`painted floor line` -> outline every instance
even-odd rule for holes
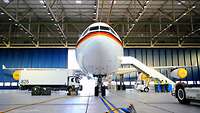
[[[122,113],[118,110],[120,109],[118,109],[109,101],[104,97],[100,96],[100,98],[110,113]]]

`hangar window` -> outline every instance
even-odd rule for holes
[[[100,26],[100,30],[105,30],[109,31],[110,30],[109,27]]]
[[[99,26],[93,26],[95,27],[90,27],[90,31],[97,30],[99,29]]]

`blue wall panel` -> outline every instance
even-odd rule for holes
[[[4,65],[7,67],[12,68],[48,68],[67,68],[68,66],[67,60],[68,58],[68,49],[64,48],[13,48],[7,49],[1,48],[0,51],[0,64],[1,66]],[[13,81],[12,77],[5,74],[7,74],[4,70],[0,70],[0,81]]]
[[[191,48],[183,49],[176,49],[172,48],[166,49],[154,49],[148,48],[144,49],[132,48],[127,48],[129,49],[124,49],[124,55],[128,56],[132,56],[137,58],[141,61],[149,66],[178,66],[178,65],[182,66],[186,65],[187,66],[194,66],[191,68],[187,68],[188,72],[188,77],[184,79],[186,80],[195,81],[200,81],[200,66],[199,68],[200,62],[200,49],[194,49],[196,48],[190,49]],[[160,70],[162,73],[166,75],[169,71],[165,70]],[[141,51],[142,53],[139,52]],[[147,60],[144,60],[145,59]]]

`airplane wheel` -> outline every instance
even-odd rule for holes
[[[98,96],[99,92],[98,88],[99,90],[99,87],[97,85],[95,88],[95,96]]]
[[[144,90],[144,92],[149,92],[149,88],[147,87],[145,87]]]
[[[186,98],[186,94],[183,86],[181,85],[180,85],[176,87],[175,93],[177,98],[179,102],[179,103],[184,104],[188,104],[191,102],[187,99]]]
[[[102,86],[101,90],[102,96],[106,96],[106,90],[105,86]]]

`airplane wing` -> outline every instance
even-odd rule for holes
[[[115,74],[119,75],[124,74],[126,74],[134,72],[138,72],[141,71],[133,67],[130,68],[117,68],[119,69],[115,71]],[[171,69],[184,68],[188,68],[193,67],[195,66],[159,66],[157,67],[148,67],[150,68],[157,69],[155,70],[160,69],[167,69],[165,70]]]
[[[118,68],[118,69],[116,72],[115,70],[115,74],[119,75],[123,74],[127,74],[133,72],[137,72],[139,71],[135,68]]]
[[[181,68],[185,68],[196,67],[194,66],[159,66],[157,67],[153,67],[151,68],[158,69],[172,69]]]
[[[15,68],[9,68],[4,65],[2,65],[2,69],[5,70],[48,70],[49,69],[53,70],[56,69],[54,70],[63,69],[68,69],[66,68],[17,68],[19,67]]]
[[[16,71],[22,71],[27,70],[25,71],[32,70],[36,70],[34,71],[41,70],[48,70],[46,71],[50,70],[54,70],[58,71],[61,70],[65,70],[65,71],[73,73],[73,75],[81,77],[85,76],[89,78],[92,78],[87,74],[83,73],[82,70],[78,69],[74,69],[60,68],[8,68],[4,65],[2,65],[2,69],[6,72],[10,74],[7,75],[12,76],[14,75],[12,74]]]

